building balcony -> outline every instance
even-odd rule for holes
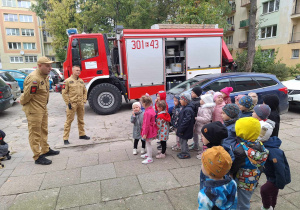
[[[299,43],[300,41],[300,32],[294,32],[291,37],[291,39],[290,43]]]
[[[241,0],[241,7],[246,7],[251,5],[251,4],[250,0]]]
[[[298,6],[294,9],[292,14],[291,17],[293,19],[299,19],[300,17],[300,5]]]
[[[227,28],[229,29],[226,29],[225,33],[228,34],[229,33],[233,33],[235,30],[235,26],[233,25],[231,25]],[[230,23],[229,22],[229,24],[230,24]]]
[[[228,44],[230,43],[227,44],[226,42],[226,45],[229,50],[232,50],[233,48],[233,43]]]
[[[249,27],[250,21],[251,20],[248,19],[240,21],[240,28],[245,28]]]
[[[237,3],[233,2],[231,4],[231,10],[232,14],[236,12],[236,4]]]
[[[242,41],[244,42],[239,42],[239,48],[240,48],[244,49],[248,47],[248,41]]]

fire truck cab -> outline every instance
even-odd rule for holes
[[[176,25],[177,28],[170,28],[169,23],[166,28],[161,25],[155,25],[150,29],[127,29],[117,28],[115,38],[108,38],[106,34],[75,34],[69,36],[69,40],[66,60],[63,65],[65,79],[72,75],[72,66],[77,65],[81,66],[82,72],[80,76],[84,81],[88,90],[88,98],[89,104],[95,113],[100,114],[111,114],[116,112],[122,105],[122,95],[127,103],[130,99],[138,99],[145,93],[152,95],[162,90],[166,91],[186,80],[200,74],[221,73],[223,66],[227,66],[232,64],[233,60],[223,39],[223,29],[219,29],[213,24],[208,28],[203,25],[189,25],[195,28],[179,27],[183,25]],[[110,49],[109,41],[113,41],[113,47]]]

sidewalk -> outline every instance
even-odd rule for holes
[[[12,155],[12,159],[8,161],[3,161],[5,168],[0,170],[0,209],[45,209],[110,209],[115,210],[120,209],[160,209],[164,210],[171,209],[198,209],[197,196],[199,188],[200,165],[201,161],[196,159],[196,152],[192,153],[192,158],[187,160],[181,160],[176,157],[177,152],[171,151],[170,147],[175,141],[175,136],[171,135],[169,139],[166,159],[156,160],[150,165],[142,165],[140,155],[132,156],[132,140],[123,140],[112,142],[108,141],[98,141],[103,143],[64,148],[60,148],[61,154],[52,158],[53,164],[48,166],[34,165],[31,151],[25,152],[18,152]],[[277,209],[291,210],[300,208],[300,169],[299,165],[300,159],[300,134],[299,130],[300,120],[294,119],[281,122],[280,138],[284,141],[281,147],[285,152],[290,165],[292,177],[292,183],[282,190],[278,199]],[[261,201],[258,188],[252,198],[251,209],[260,209]],[[265,183],[265,175],[261,176],[260,183]],[[157,143],[152,142],[154,149]],[[156,155],[156,148],[152,154]]]

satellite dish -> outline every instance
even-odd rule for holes
[[[23,56],[25,54],[24,51],[20,51],[20,54]]]

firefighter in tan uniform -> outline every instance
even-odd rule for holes
[[[64,134],[63,138],[64,142],[65,145],[70,144],[68,140],[72,121],[74,120],[75,113],[77,113],[77,117],[79,134],[79,139],[89,140],[91,138],[85,135],[84,124],[84,104],[86,103],[87,99],[87,90],[85,87],[83,80],[79,78],[80,73],[81,75],[81,70],[79,66],[73,66],[72,69],[72,76],[65,80],[65,84],[63,85],[62,94],[64,100],[67,106],[66,110],[67,118],[64,127]]]
[[[48,138],[48,117],[47,106],[49,99],[49,79],[48,75],[51,70],[51,63],[54,63],[46,57],[40,57],[37,62],[38,68],[27,76],[24,82],[24,91],[20,99],[20,103],[23,107],[23,111],[25,112],[27,118],[28,124],[29,138],[29,142],[34,155],[33,157],[36,164],[47,165],[51,164],[52,161],[44,157],[49,156],[58,155],[60,151],[55,151],[50,148],[47,142]]]

